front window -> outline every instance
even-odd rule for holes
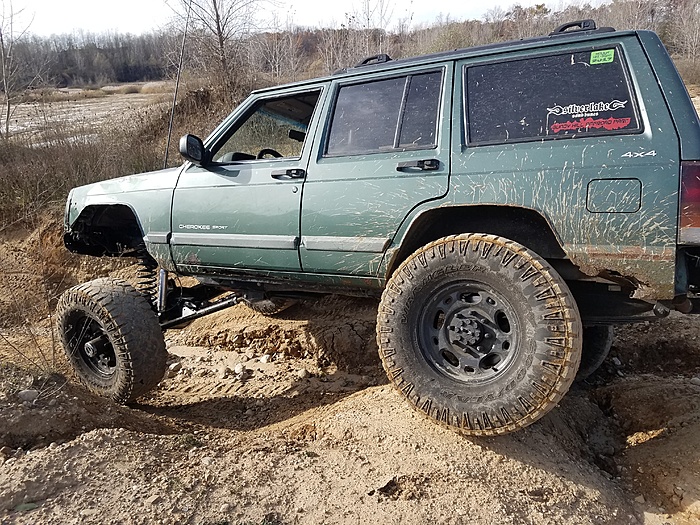
[[[213,159],[218,162],[228,162],[267,158],[297,158],[301,156],[302,148],[313,112],[320,95],[320,90],[264,100],[254,105],[248,115],[221,144],[213,149]]]

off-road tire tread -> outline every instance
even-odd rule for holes
[[[377,342],[383,367],[394,388],[411,403],[412,407],[445,427],[470,436],[490,436],[506,434],[524,428],[541,418],[559,403],[573,382],[580,362],[582,325],[575,300],[565,282],[546,261],[517,242],[493,235],[474,233],[467,233],[442,238],[428,244],[416,251],[399,266],[387,283],[380,302],[377,323]],[[499,399],[495,400],[496,408],[485,418],[477,412],[472,418],[467,410],[461,414],[453,414],[435,397],[428,397],[411,383],[411,375],[420,372],[401,369],[400,349],[394,342],[400,337],[395,334],[399,324],[401,302],[413,293],[412,288],[427,273],[458,262],[454,255],[469,249],[480,258],[499,257],[503,266],[510,264],[522,269],[521,276],[527,272],[534,272],[530,278],[534,282],[539,280],[538,288],[545,292],[552,291],[551,297],[546,297],[547,305],[554,305],[563,315],[558,325],[566,330],[562,338],[564,345],[561,358],[557,361],[558,371],[554,374],[539,363],[537,372],[550,378],[549,388],[537,403],[533,397],[525,401],[534,403],[532,409],[523,413],[521,407],[505,407],[511,420],[507,421],[505,413],[501,419],[496,411]]]
[[[78,378],[93,392],[99,395],[110,398],[119,403],[128,403],[154,388],[165,375],[167,354],[163,334],[157,319],[146,297],[125,280],[111,278],[100,278],[76,286],[66,291],[59,300],[56,312],[58,328],[66,354]],[[105,387],[96,382],[89,372],[76,363],[77,358],[71,355],[63,324],[69,312],[77,308],[87,313],[102,324],[111,341],[118,360],[116,377],[111,387]]]

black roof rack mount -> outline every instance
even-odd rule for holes
[[[584,19],[582,20],[574,21],[563,24],[559,26],[548,35],[551,36],[569,32],[584,31],[593,31],[598,29],[596,24],[594,20],[590,19]],[[605,29],[610,30],[610,28],[602,28]]]
[[[366,57],[358,63],[355,67],[374,64],[379,64],[388,62],[393,59],[387,54],[383,53]]]

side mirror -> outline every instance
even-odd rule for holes
[[[193,163],[193,164],[201,166],[205,164],[205,155],[206,151],[202,141],[198,136],[187,134],[182,136],[179,143],[179,152],[184,159]]]

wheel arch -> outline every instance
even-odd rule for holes
[[[564,259],[566,255],[558,238],[547,219],[539,212],[529,208],[498,205],[471,205],[469,206],[445,206],[424,211],[414,218],[401,238],[397,249],[392,255],[387,264],[385,276],[387,280],[403,261],[412,253],[422,246],[443,237],[469,232],[490,234],[516,241],[546,259]]]
[[[97,204],[87,206],[83,209],[77,218],[64,234],[64,243],[71,252],[95,256],[118,256],[129,255],[144,246],[144,231],[137,215],[131,207],[125,204]]]

